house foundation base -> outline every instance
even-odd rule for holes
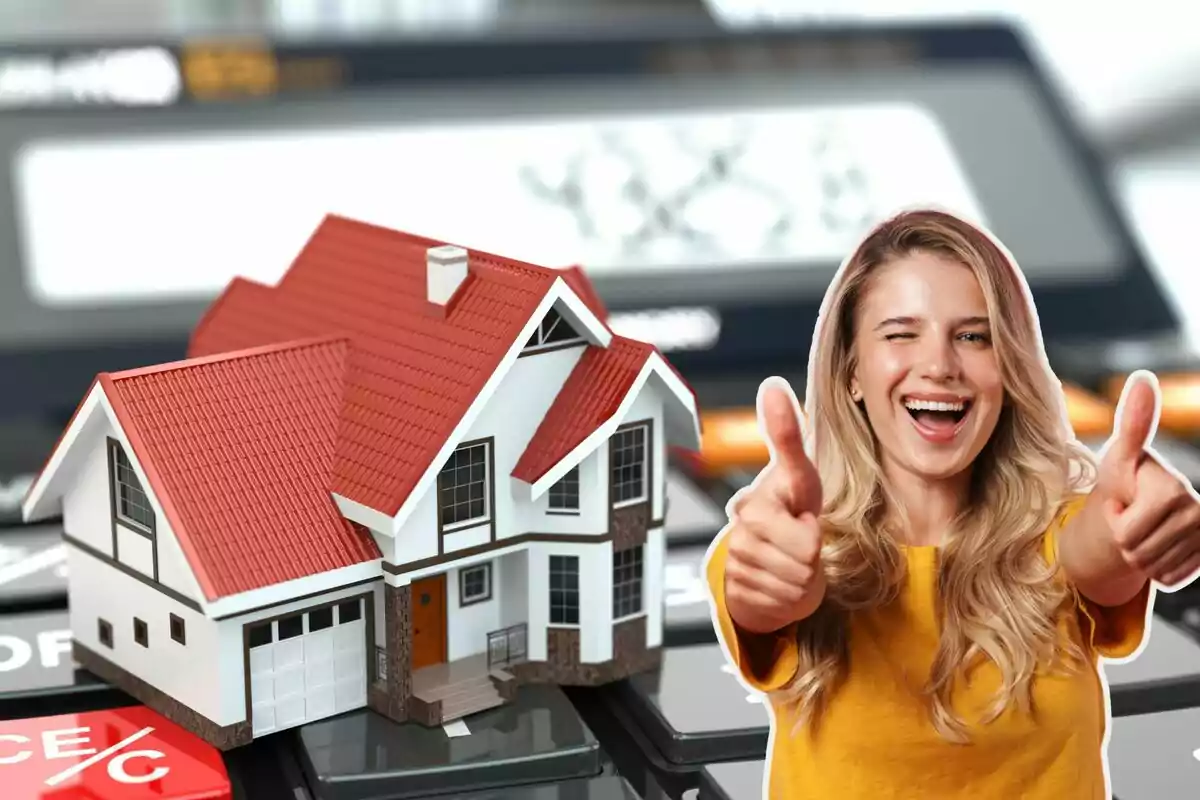
[[[616,624],[613,633],[613,659],[604,662],[585,663],[580,660],[580,632],[576,629],[552,628],[547,631],[547,657],[545,661],[529,661],[506,667],[520,683],[552,683],[568,686],[595,686],[613,682],[656,668],[662,661],[661,647],[646,647],[645,618],[637,618]]]
[[[137,677],[115,665],[99,654],[74,641],[72,649],[73,658],[82,667],[111,685],[123,691],[158,713],[222,751],[230,750],[250,743],[253,738],[251,724],[247,721],[227,726],[221,726],[191,709]]]

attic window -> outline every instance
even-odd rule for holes
[[[119,443],[110,440],[110,466],[111,488],[113,495],[113,509],[117,522],[148,534],[153,534],[155,530],[155,513],[126,453]]]
[[[561,315],[556,309],[552,308],[547,313],[539,325],[537,330],[524,347],[526,352],[535,352],[543,350],[555,349],[560,346],[582,342],[583,338],[575,330]]]

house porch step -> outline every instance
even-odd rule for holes
[[[497,682],[502,683],[513,680],[512,675],[503,669],[496,668],[491,670],[483,669],[458,676],[452,680],[437,682],[425,682],[414,687],[414,694],[425,701],[448,700],[459,693],[476,691],[481,688],[493,685]]]
[[[452,703],[443,702],[442,707],[441,718],[443,723],[459,719],[477,713],[504,705],[506,701],[495,688],[468,695],[457,695]]]
[[[486,673],[459,680],[453,683],[428,687],[415,691],[414,695],[427,702],[440,701],[444,703],[462,695],[469,695],[492,687],[492,682],[489,676]]]
[[[486,662],[480,659],[479,663],[455,662],[447,668],[424,673],[414,688],[413,697],[421,709],[419,716],[428,724],[444,723],[502,705],[511,698],[515,689],[515,678],[503,669],[487,669]]]

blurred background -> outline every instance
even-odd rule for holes
[[[0,465],[0,504],[9,514],[95,373],[176,359],[205,304],[236,274],[272,282],[282,274],[324,213],[338,213],[540,263],[587,266],[620,331],[660,344],[696,388],[706,413],[705,453],[687,468],[737,484],[766,458],[750,410],[759,379],[774,372],[802,381],[816,306],[838,262],[869,225],[897,206],[933,201],[984,222],[1014,251],[1035,291],[1052,362],[1068,389],[1076,432],[1093,444],[1106,437],[1123,374],[1149,367],[1163,375],[1165,408],[1160,447],[1188,476],[1200,481],[1200,307],[1192,217],[1200,204],[1200,46],[1186,6],[1164,0],[1072,10],[1058,3],[885,0],[435,0],[12,0],[0,5]]]
[[[986,224],[1015,253],[1035,294],[1050,361],[1064,384],[1076,433],[1095,448],[1109,435],[1118,390],[1131,369],[1154,368],[1162,380],[1164,407],[1156,447],[1194,483],[1200,482],[1200,287],[1194,219],[1200,209],[1200,43],[1190,5],[1171,0],[1103,4],[953,0],[3,0],[0,4],[0,609],[0,719],[34,714],[119,701],[54,653],[33,658],[33,643],[67,642],[65,552],[57,522],[25,527],[18,513],[23,494],[96,374],[179,359],[200,313],[234,275],[277,281],[325,214],[334,213],[551,266],[585,265],[619,332],[656,343],[694,386],[704,415],[703,453],[677,458],[668,474],[665,644],[690,676],[701,646],[718,662],[701,563],[728,500],[767,460],[752,409],[758,383],[782,374],[802,393],[812,330],[824,290],[842,260],[869,226],[900,206],[935,202]],[[1113,789],[1124,798],[1192,796],[1200,750],[1191,758],[1200,703],[1200,588],[1157,597],[1154,643],[1136,662],[1107,673],[1124,691],[1114,701]],[[303,797],[279,745],[282,776],[261,769],[266,746],[229,761],[260,784],[246,797]],[[739,691],[690,732],[728,730],[767,738]],[[637,725],[621,724],[599,738],[615,754]],[[361,797],[377,797],[372,768],[363,768]],[[364,744],[351,760],[386,762]],[[339,784],[331,796],[361,796]]]

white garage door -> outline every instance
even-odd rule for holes
[[[249,627],[249,665],[253,735],[259,736],[362,707],[366,702],[366,635],[364,599],[358,598],[315,608]]]

